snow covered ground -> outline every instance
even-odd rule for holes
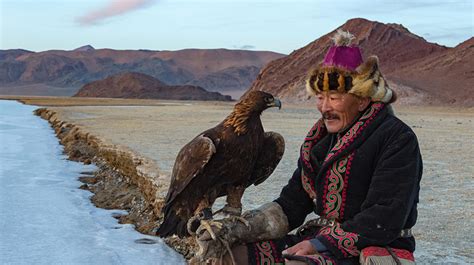
[[[0,101],[0,264],[184,264],[183,258],[164,244],[159,238],[143,235],[135,231],[132,225],[121,225],[112,217],[112,213],[123,213],[118,210],[105,210],[94,207],[89,200],[90,192],[78,189],[81,184],[77,179],[81,172],[94,170],[93,167],[70,161],[62,153],[62,148],[47,121],[33,115],[35,107],[23,105],[13,101]],[[152,244],[137,243],[143,242]]]

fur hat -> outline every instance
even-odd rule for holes
[[[345,32],[339,29],[333,38],[335,43],[328,51],[322,63],[310,72],[306,83],[306,87],[309,93],[314,95],[322,92],[334,90],[342,93],[345,92],[364,97],[370,97],[373,102],[378,101],[388,103],[394,102],[396,98],[395,94],[389,87],[386,81],[379,70],[379,61],[377,56],[370,56],[364,63],[359,47],[355,45],[350,45],[354,36],[348,32]]]

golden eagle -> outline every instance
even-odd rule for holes
[[[217,197],[227,195],[225,207],[218,211],[233,216],[240,216],[242,208],[241,199],[246,188],[252,184],[257,185],[266,180],[274,170],[284,154],[284,139],[280,134],[273,132],[264,132],[260,117],[261,113],[266,109],[272,107],[281,107],[281,101],[270,94],[260,91],[254,91],[249,93],[235,105],[232,113],[216,126],[201,133],[182,148],[178,154],[172,171],[171,182],[163,209],[164,219],[157,232],[158,236],[165,237],[176,234],[181,237],[188,236],[188,220],[209,219],[212,215],[211,208]]]

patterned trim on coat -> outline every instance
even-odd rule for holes
[[[359,119],[345,134],[345,135],[340,138],[339,139],[331,150],[326,157],[325,160],[326,161],[337,155],[349,146],[372,121],[378,113],[386,104],[379,102],[377,103],[373,103],[371,106]]]
[[[324,205],[324,216],[329,219],[341,219],[344,211],[345,203],[345,198],[348,184],[348,180],[350,171],[350,165],[354,156],[354,153],[352,153],[348,156],[344,157],[333,163],[327,173],[325,186],[324,187],[323,203]]]
[[[259,242],[252,244],[254,245],[255,255],[255,264],[263,265],[278,264],[285,264],[284,260],[280,252],[272,241],[261,241],[263,242]]]
[[[301,153],[302,161],[309,170],[313,173],[313,169],[310,162],[310,153],[313,146],[316,142],[320,140],[323,136],[327,134],[326,128],[325,128],[323,119],[321,119],[316,122],[308,133],[301,148]],[[301,172],[301,179],[303,188],[307,192],[311,199],[315,199],[317,195],[315,188],[314,181],[306,175],[303,169]]]
[[[305,174],[304,170],[301,170],[301,175],[302,185],[305,191],[307,192],[311,199],[315,199],[317,195],[314,188],[314,181]]]
[[[326,181],[324,189],[323,199],[330,203],[325,205],[325,212],[335,216],[329,216],[332,218],[342,218],[344,208],[347,184],[347,178],[343,177],[349,174],[342,172],[349,168],[353,157],[351,156],[339,159],[328,169],[326,176]],[[316,122],[308,133],[301,148],[301,157],[302,163],[306,166],[302,169],[301,178],[303,188],[307,192],[311,199],[315,199],[317,195],[314,180],[307,175],[314,172],[310,158],[310,153],[312,148],[327,132],[322,118]],[[337,155],[349,146],[373,120],[378,113],[386,105],[383,103],[373,103],[363,115],[359,119],[336,143],[325,158],[325,163],[330,159]],[[305,172],[305,167],[310,171]]]
[[[358,256],[360,253],[356,246],[359,237],[358,234],[344,231],[339,223],[337,223],[331,227],[325,227],[319,231],[319,235],[324,236],[331,244],[339,249],[345,257]]]

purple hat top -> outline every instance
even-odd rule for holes
[[[338,32],[334,38],[335,44],[329,50],[326,54],[322,64],[323,67],[336,67],[344,69],[350,71],[354,71],[359,65],[363,63],[361,52],[358,46],[354,45],[349,46],[351,41],[355,37],[348,32],[345,32],[339,29]]]

